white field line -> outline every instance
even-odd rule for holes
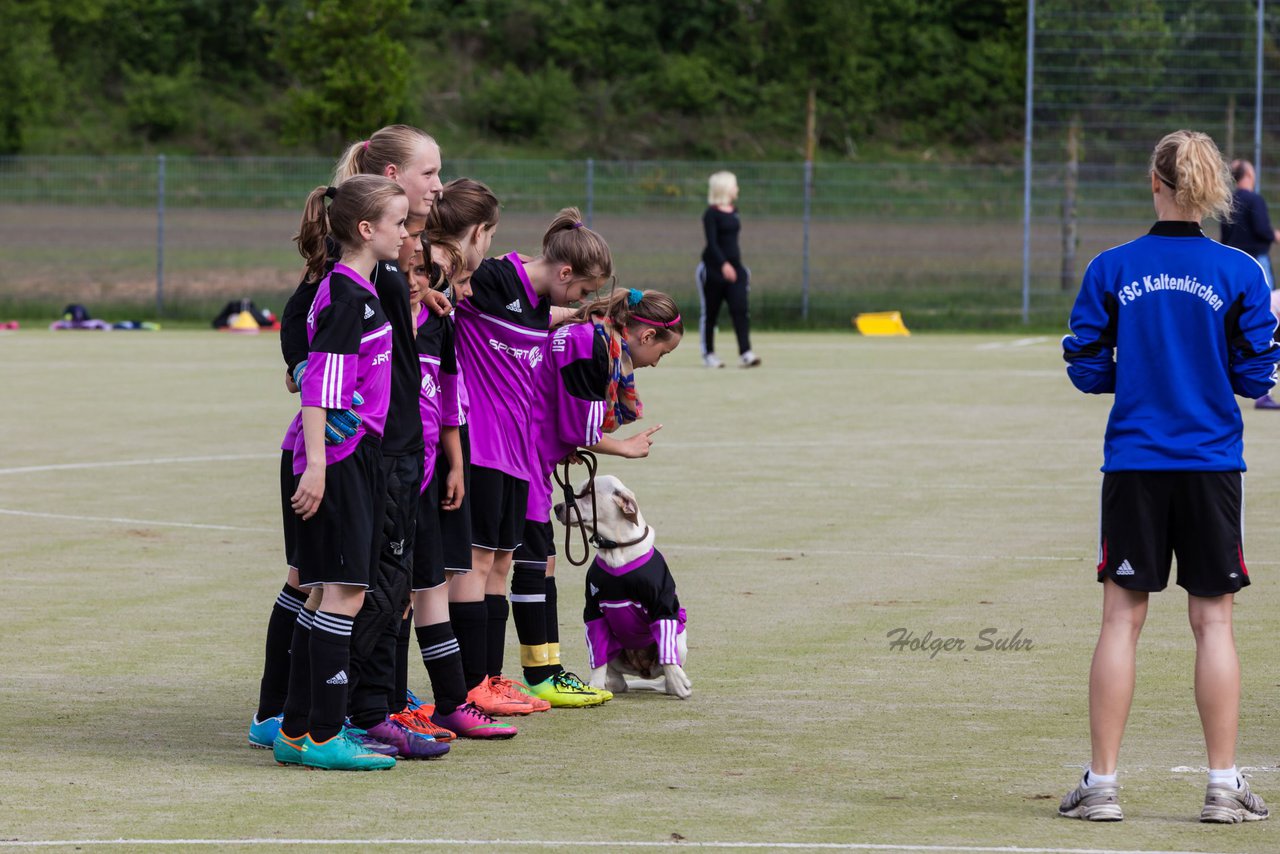
[[[72,521],[124,524],[145,527],[173,527],[189,529],[199,529],[248,532],[274,532],[276,528],[234,526],[224,525],[137,519],[117,517],[106,517],[47,513],[0,508],[0,515]]]
[[[1213,852],[1196,852],[1161,849],[1157,850],[998,846],[961,846],[855,843],[729,842],[701,842],[686,840],[654,841],[584,840],[439,839],[327,839],[227,838],[223,839],[106,839],[7,841],[0,840],[0,848],[119,846],[330,846],[356,847],[381,845],[385,846],[530,847],[567,849],[589,847],[620,848],[693,848],[726,849],[878,851],[885,852],[964,852],[968,854],[1213,854]]]
[[[114,461],[106,461],[54,464],[49,465],[16,467],[0,469],[0,475],[55,471],[65,471],[120,467],[149,466],[171,464],[214,462],[271,459],[278,459],[279,452],[272,454],[243,454],[160,458]]]
[[[968,553],[959,554],[903,551],[886,551],[859,549],[818,549],[802,546],[791,548],[737,547],[662,542],[663,549],[675,552],[684,551],[725,553],[824,556],[857,558],[862,557],[955,560],[1014,561],[1039,562],[1087,562],[1090,558],[1086,555],[999,555]],[[277,528],[209,524],[128,518],[46,513],[0,508],[0,515],[95,523],[120,524],[142,527],[165,527],[258,533],[274,533]],[[1276,565],[1279,561],[1250,559],[1249,563],[1264,566]]]

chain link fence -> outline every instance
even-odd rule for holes
[[[1035,19],[1030,103],[1032,124],[1029,288],[1032,307],[1045,302],[1054,290],[1074,295],[1088,261],[1103,249],[1143,234],[1154,216],[1147,179],[1151,150],[1164,134],[1183,127],[1210,134],[1228,159],[1239,157],[1258,162],[1261,193],[1280,201],[1280,154],[1275,106],[1280,105],[1280,20],[1264,0],[1034,0],[1030,10]],[[1206,222],[1206,233],[1218,236],[1217,223]]]
[[[804,164],[657,161],[445,160],[445,178],[466,175],[489,183],[504,203],[494,251],[537,252],[545,226],[560,207],[576,205],[611,244],[621,284],[666,290],[691,307],[697,304],[693,276],[703,245],[701,225],[708,175],[722,167],[736,172],[741,188],[742,250],[752,272],[752,320],[765,325],[845,325],[859,311],[906,309],[919,325],[1006,323],[1019,312],[1021,171],[1015,166],[980,166],[877,164],[816,164],[808,220],[805,216]],[[0,161],[0,312],[59,312],[69,301],[142,316],[193,317],[213,314],[226,300],[245,296],[278,310],[296,283],[302,265],[291,242],[307,191],[328,181],[333,161],[315,158],[192,158],[172,157],[10,157]],[[802,317],[806,267],[808,275],[808,319]]]

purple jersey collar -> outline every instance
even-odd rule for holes
[[[530,280],[524,265],[517,252],[512,252],[503,257],[512,263],[518,276],[525,287],[526,293],[530,301],[531,307],[535,307],[540,303],[541,299],[535,291]]]
[[[595,563],[602,570],[611,575],[616,577],[625,575],[649,562],[653,557],[655,553],[655,549],[651,547],[647,552],[640,557],[623,565],[616,567],[612,567],[603,562],[599,555],[596,556]]]
[[[376,288],[367,278],[345,264],[339,262],[334,265],[333,272],[336,272],[354,281],[371,294],[377,296]]]

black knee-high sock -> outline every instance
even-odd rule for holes
[[[543,681],[556,671],[548,665],[548,657],[545,606],[546,602],[545,563],[537,562],[516,561],[513,566],[512,591],[510,597],[510,606],[520,645],[521,664],[525,681],[530,685]]]
[[[401,711],[407,707],[408,677],[408,661],[412,630],[412,612],[401,621],[397,638],[395,672],[394,686],[388,700],[388,711],[393,714]]]
[[[481,683],[487,674],[487,611],[484,601],[449,602],[450,621],[454,635],[458,641],[465,682],[465,686],[468,691]]]
[[[546,600],[545,604],[546,616],[546,629],[548,653],[548,666],[552,668],[553,672],[560,672],[564,670],[560,660],[557,590],[555,576],[547,575],[545,582]]]
[[[467,691],[459,643],[449,621],[415,628],[423,661],[430,679],[437,712],[443,715],[451,714],[459,705],[464,704]]]
[[[281,713],[288,693],[290,664],[289,650],[297,621],[298,614],[309,595],[285,584],[277,598],[271,612],[266,637],[264,667],[261,681],[257,720],[261,721]]]
[[[509,613],[509,606],[506,596],[486,594],[485,601],[487,616],[487,649],[486,670],[489,675],[496,676],[501,674],[503,664],[506,626]]]
[[[308,732],[311,698],[310,640],[315,612],[302,608],[297,616],[289,654],[290,664],[288,691],[283,708],[282,732],[291,737],[300,737]]]
[[[315,616],[310,642],[311,662],[311,686],[312,698],[309,723],[309,731],[313,741],[323,742],[338,734],[342,729],[347,709],[347,690],[349,679],[351,629],[354,618],[319,610]]]

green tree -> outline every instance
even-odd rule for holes
[[[367,0],[359,5],[336,0],[289,0],[283,3],[263,3],[259,8],[259,21],[276,36],[272,56],[290,76],[284,134],[289,141],[328,144],[363,137],[383,125],[405,118],[408,106],[409,52],[403,40],[409,13],[409,0]]]

